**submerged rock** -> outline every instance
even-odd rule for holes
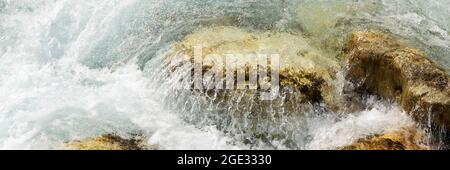
[[[107,134],[92,138],[82,140],[69,142],[66,146],[67,148],[77,150],[153,150],[157,149],[157,146],[155,146],[147,145],[143,137],[137,136],[128,139],[112,134]]]
[[[300,26],[307,36],[311,37],[312,43],[331,53],[338,55],[342,48],[342,47],[346,42],[344,37],[352,32],[352,30],[356,30],[360,28],[369,27],[371,28],[376,27],[376,24],[371,24],[371,21],[365,18],[367,16],[374,16],[365,14],[374,14],[378,12],[382,9],[382,2],[375,0],[365,0],[363,1],[328,1],[325,3],[318,3],[315,1],[305,1],[295,9],[296,13],[295,20],[302,24]]]
[[[420,50],[408,47],[405,43],[399,41],[392,37],[380,32],[354,32],[345,49],[346,59],[348,70],[348,79],[358,86],[358,90],[378,95],[384,98],[396,101],[417,121],[426,127],[431,127],[434,134],[434,138],[449,144],[450,110],[450,86],[449,75],[442,69],[438,67],[431,61]]]
[[[341,148],[339,149],[346,150],[423,150],[428,149],[426,145],[423,144],[424,138],[423,132],[419,132],[414,128],[405,128],[405,129],[388,133],[382,134],[373,135],[365,138],[359,139],[350,145]]]

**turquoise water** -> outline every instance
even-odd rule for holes
[[[63,142],[108,133],[117,133],[125,136],[130,133],[142,133],[150,137],[149,143],[160,145],[162,149],[245,149],[249,148],[292,149],[331,149],[348,144],[356,138],[414,123],[396,106],[380,101],[370,101],[374,107],[345,117],[332,114],[312,115],[306,119],[298,120],[291,118],[280,130],[289,132],[290,137],[273,141],[247,142],[232,130],[224,131],[213,122],[193,123],[186,121],[186,115],[196,118],[206,109],[188,110],[172,108],[180,100],[171,100],[171,87],[162,84],[176,85],[160,76],[162,55],[171,45],[199,28],[223,25],[241,27],[257,32],[268,31],[299,33],[308,39],[310,44],[337,58],[341,57],[339,51],[349,33],[355,30],[380,29],[406,39],[414,46],[423,49],[432,60],[442,67],[448,70],[450,66],[450,2],[446,0],[344,0],[340,1],[314,0],[283,1],[257,0],[233,0],[229,1],[213,0],[73,0],[0,0],[0,149],[52,149],[61,148]],[[286,139],[294,143],[286,144]],[[185,100],[198,100],[189,97]]]

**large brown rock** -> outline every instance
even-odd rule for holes
[[[346,59],[348,70],[348,79],[358,85],[359,89],[398,102],[404,110],[410,114],[413,118],[426,127],[431,127],[435,138],[448,143],[448,138],[450,123],[450,84],[449,77],[444,70],[438,67],[431,61],[420,50],[408,47],[405,43],[383,33],[379,32],[355,32],[352,35],[345,49]]]
[[[292,121],[297,126],[303,126],[304,116],[319,109],[328,110],[335,110],[340,106],[335,85],[336,73],[340,67],[335,57],[328,55],[313,47],[299,34],[283,32],[260,32],[234,27],[225,27],[221,26],[200,29],[188,35],[172,47],[165,56],[165,62],[167,66],[170,78],[185,78],[196,73],[189,67],[184,67],[184,63],[194,63],[195,58],[201,58],[202,62],[201,72],[205,75],[209,73],[225,75],[231,72],[235,75],[231,81],[237,82],[236,76],[237,70],[245,70],[245,78],[247,84],[250,76],[248,71],[250,67],[266,70],[269,74],[274,73],[279,75],[279,84],[274,85],[270,83],[270,78],[264,79],[268,82],[259,82],[256,88],[248,86],[244,88],[240,88],[201,90],[193,88],[174,91],[175,100],[180,99],[182,104],[179,108],[189,113],[185,118],[190,123],[196,123],[213,122],[218,128],[226,133],[230,132],[239,137],[247,144],[263,141],[270,142],[284,140],[289,147],[296,148],[299,144],[293,139],[292,130],[286,128],[286,121]],[[266,66],[251,58],[237,57],[238,66],[232,66],[228,63],[223,63],[226,59],[227,54],[240,54],[244,55],[253,54],[279,55],[279,67],[278,72],[271,72],[278,69],[273,68],[272,61]],[[280,90],[272,100],[261,100],[261,92],[268,92],[261,87],[264,86]],[[197,46],[203,46],[201,56],[195,56]],[[185,98],[186,95],[197,100],[193,104]],[[179,80],[171,80],[171,85],[178,85]],[[207,108],[200,111],[195,109]]]
[[[203,73],[209,72],[220,73],[225,77],[227,71],[231,70],[236,74],[237,68],[222,64],[217,60],[226,61],[223,57],[229,54],[279,54],[280,58],[279,77],[280,84],[281,89],[285,88],[289,88],[301,95],[295,102],[308,103],[316,103],[325,102],[332,108],[338,107],[334,84],[335,75],[339,67],[337,60],[333,57],[329,57],[318,50],[310,46],[304,38],[300,35],[285,33],[275,33],[271,32],[255,33],[244,29],[233,27],[213,27],[197,31],[187,36],[173,47],[167,55],[166,59],[166,63],[172,63],[172,66],[180,66],[176,62],[174,65],[173,61],[182,62],[192,62],[194,58],[194,47],[202,45],[202,62]],[[238,62],[248,62],[243,58],[238,58]],[[180,53],[186,55],[185,58],[179,58]],[[248,70],[249,65],[244,65],[245,69]],[[222,57],[213,56],[209,54],[216,54]],[[246,72],[246,79],[250,74]],[[270,63],[267,68],[271,67]]]

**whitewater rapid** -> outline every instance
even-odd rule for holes
[[[198,126],[187,122],[181,116],[183,111],[167,107],[171,100],[164,100],[171,93],[170,88],[162,85],[163,80],[158,76],[163,54],[172,44],[199,27],[221,24],[235,25],[256,30],[273,29],[281,31],[298,28],[296,24],[291,22],[303,21],[309,24],[324,25],[304,19],[296,19],[295,13],[300,9],[292,6],[310,5],[313,14],[313,9],[330,9],[340,5],[329,1],[268,1],[245,1],[237,0],[226,2],[215,0],[201,1],[149,0],[0,0],[0,149],[64,149],[64,143],[70,141],[108,133],[114,133],[125,136],[134,133],[141,133],[148,137],[148,143],[158,145],[160,149],[293,149],[284,145],[282,141],[272,141],[270,147],[265,145],[249,145],[220,130],[213,125]],[[450,64],[448,54],[450,47],[449,35],[450,23],[450,2],[445,0],[421,1],[412,0],[399,2],[382,0],[377,1],[383,9],[359,14],[348,14],[346,10],[337,12],[337,15],[354,16],[363,22],[366,17],[372,17],[374,22],[396,34],[408,38],[427,51],[433,59],[446,69]],[[396,105],[374,99],[367,99],[370,107],[364,111],[345,116],[331,115],[314,116],[309,119],[299,139],[308,138],[299,149],[333,149],[350,144],[353,140],[372,134],[394,131],[407,126],[414,126],[414,122]],[[307,31],[316,27],[305,27],[301,30]],[[317,41],[311,40],[312,45],[321,41],[319,37]],[[376,2],[367,0],[367,4]]]

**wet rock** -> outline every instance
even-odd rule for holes
[[[372,135],[365,138],[359,139],[350,145],[340,148],[342,150],[424,150],[429,148],[424,144],[424,133],[418,131],[414,128],[407,128],[402,130],[401,130],[383,134]]]
[[[417,49],[411,48],[406,45],[407,44],[381,32],[355,32],[352,35],[345,49],[346,59],[348,70],[348,79],[357,85],[360,92],[367,92],[372,94],[376,94],[384,98],[398,102],[402,107],[406,111],[417,121],[426,127],[431,126],[435,139],[442,142],[449,144],[450,111],[450,88],[449,75],[442,69],[436,66],[431,60],[427,59],[425,54]]]
[[[278,32],[257,32],[235,27],[221,27],[216,27],[201,29],[192,33],[173,46],[165,56],[165,61],[170,78],[174,78],[169,85],[183,84],[177,78],[195,77],[196,71],[190,67],[185,67],[185,63],[198,63],[199,57],[202,63],[200,71],[203,76],[204,87],[215,80],[216,75],[222,75],[224,79],[219,82],[222,88],[215,86],[210,89],[195,89],[195,83],[187,83],[188,90],[174,90],[172,99],[181,104],[176,109],[183,109],[183,119],[192,124],[206,124],[213,125],[225,133],[231,134],[248,144],[266,144],[270,147],[277,148],[270,143],[274,141],[285,141],[285,145],[291,148],[300,148],[303,144],[292,135],[293,131],[306,128],[305,117],[315,113],[326,113],[339,107],[339,97],[335,85],[336,74],[340,66],[335,58],[327,55],[309,45],[307,41],[300,35],[294,33]],[[257,74],[258,84],[250,84],[250,67],[257,71],[264,70],[268,76],[261,81],[266,75]],[[244,88],[236,86],[238,80],[237,76],[238,70],[245,75]],[[279,59],[279,68],[275,68],[271,56],[278,53]],[[237,66],[227,62],[229,54],[234,55]],[[262,92],[272,93],[274,98],[269,99],[263,98]],[[269,60],[262,60],[256,57],[261,54],[269,56]],[[196,56],[199,46],[202,46],[200,56]],[[230,82],[235,85],[231,88],[224,88]],[[278,79],[279,83],[273,85],[270,81]],[[232,79],[226,79],[227,73],[233,75]],[[276,75],[272,80],[271,73]]]
[[[237,63],[249,63],[236,67],[232,67],[224,63],[226,54],[241,54],[245,55],[250,54],[266,54],[270,56],[272,54],[279,54],[280,67],[278,71],[279,73],[280,88],[295,92],[298,92],[296,102],[307,103],[315,103],[326,102],[332,109],[338,106],[333,81],[339,65],[335,58],[326,56],[319,51],[310,46],[302,36],[288,33],[274,33],[270,32],[254,33],[243,29],[232,27],[214,27],[195,32],[189,35],[173,47],[171,51],[167,55],[166,62],[177,68],[181,62],[193,62],[195,46],[203,46],[201,58],[203,62],[202,73],[211,72],[215,74],[222,74],[224,78],[227,71],[231,71],[235,75],[239,68],[246,70],[245,76],[248,82],[249,75],[248,71],[250,67],[259,68],[266,68],[269,73],[272,65],[264,66],[256,63],[256,58],[250,59],[243,57],[238,57]],[[185,54],[184,58],[180,58],[179,54]],[[256,89],[260,89],[261,81]],[[233,81],[237,81],[235,76]]]
[[[157,146],[149,145],[147,145],[144,137],[140,136],[136,136],[129,138],[123,138],[119,136],[112,134],[106,134],[100,136],[83,140],[74,141],[67,143],[66,147],[70,149],[79,150],[153,150],[157,149]]]

